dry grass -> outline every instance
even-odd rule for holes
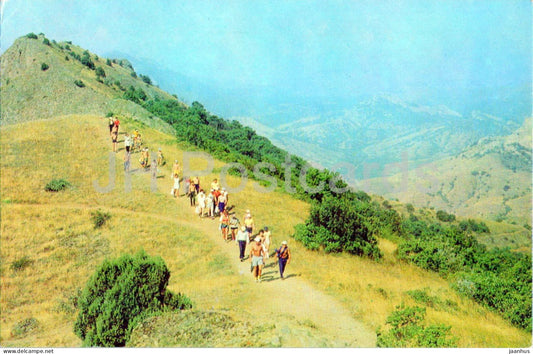
[[[1,339],[2,346],[80,346],[80,341],[71,331],[76,314],[72,300],[104,258],[145,249],[149,254],[162,256],[171,272],[169,287],[172,291],[183,292],[193,299],[197,309],[229,309],[238,320],[234,297],[242,296],[243,301],[250,301],[258,292],[247,292],[248,283],[237,275],[227,257],[210,239],[199,223],[213,223],[208,220],[198,220],[183,197],[176,200],[168,196],[171,187],[170,170],[174,158],[182,161],[183,151],[171,136],[146,128],[140,130],[152,151],[162,147],[167,160],[157,179],[158,192],[151,192],[149,174],[133,175],[131,193],[124,192],[124,176],[122,172],[122,150],[116,155],[116,187],[108,193],[98,193],[93,186],[94,179],[105,186],[108,176],[108,153],[111,147],[104,118],[95,116],[71,116],[48,121],[40,121],[2,128],[1,157],[2,187],[1,262],[2,294],[0,308],[2,314]],[[416,303],[405,291],[427,288],[430,294],[451,305],[447,308],[429,308],[427,315],[428,322],[449,324],[461,347],[525,347],[531,345],[531,335],[511,326],[497,316],[471,301],[458,296],[442,278],[413,266],[397,262],[394,256],[395,243],[380,239],[380,248],[386,253],[382,262],[344,255],[329,255],[308,251],[290,238],[295,225],[306,219],[310,205],[282,193],[258,193],[249,180],[245,189],[229,196],[239,218],[249,208],[254,215],[256,227],[268,226],[272,230],[274,246],[285,240],[289,241],[294,257],[289,269],[317,289],[337,299],[358,319],[373,329],[384,324],[389,313],[402,302],[409,304]],[[42,327],[21,338],[12,337],[10,331],[16,323],[30,317],[36,318]],[[60,193],[46,193],[43,186],[53,178],[64,178],[73,184],[72,188]],[[98,208],[111,214],[111,218],[101,229],[94,229],[90,213]],[[11,264],[27,255],[33,262],[24,270],[16,272],[10,268]],[[201,184],[207,187],[217,174],[201,175]],[[123,122],[123,130],[131,131],[137,123],[127,119]],[[192,168],[200,170],[206,166],[202,161],[193,161]],[[237,186],[240,180],[229,176],[228,181],[231,186]],[[133,154],[132,168],[138,168],[137,154]],[[217,160],[214,171],[219,171],[223,164]]]

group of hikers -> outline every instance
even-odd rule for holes
[[[242,218],[243,223],[237,218],[235,212],[230,212],[235,206],[228,207],[229,195],[226,188],[220,186],[218,179],[214,179],[210,186],[210,190],[206,192],[200,185],[200,180],[198,176],[181,178],[181,168],[179,162],[175,159],[172,169],[171,177],[173,184],[170,193],[174,198],[180,198],[180,183],[184,182],[184,194],[189,200],[190,206],[195,208],[195,212],[201,218],[219,219],[219,228],[223,240],[227,242],[235,241],[239,248],[239,258],[242,263],[247,259],[245,255],[247,246],[249,250],[248,258],[251,264],[251,271],[256,282],[262,282],[262,270],[270,256],[271,236],[270,230],[266,227],[257,230],[251,213],[248,209]],[[130,136],[126,131],[124,141],[125,150],[124,159],[124,171],[129,173],[131,155],[135,150],[140,152],[139,162],[141,167],[148,171],[149,167],[157,175],[157,167],[166,164],[160,147],[156,157],[149,163],[150,156],[149,149],[142,146],[141,135],[136,128]],[[277,258],[281,280],[285,279],[284,274],[286,266],[291,261],[291,253],[285,240],[273,254]],[[113,152],[118,152],[117,147],[120,122],[116,117],[109,117],[109,129],[112,142]]]

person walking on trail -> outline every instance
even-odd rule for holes
[[[250,210],[247,210],[245,215],[243,219],[244,224],[246,228],[246,230],[250,236],[253,234],[254,225],[254,221],[251,215]]]
[[[124,141],[125,151],[129,153],[133,144],[133,141],[130,135],[126,132],[125,135]]]
[[[241,262],[244,262],[245,252],[246,247],[249,243],[249,237],[246,231],[246,230],[245,226],[242,226],[240,230],[237,233],[235,238],[235,242],[238,244],[239,248],[239,257]]]
[[[219,184],[218,179],[215,178],[211,184],[211,189],[215,190],[219,190],[220,189],[220,185]]]
[[[212,194],[213,193],[208,193],[206,197],[206,202],[207,216],[212,218],[213,220],[214,218],[214,198]]]
[[[160,149],[159,147],[157,155],[157,162],[158,166],[163,166],[165,162],[161,147]]]
[[[218,208],[220,213],[223,213],[227,204],[227,193],[225,190],[225,188],[223,188],[221,193],[218,198]]]
[[[139,131],[136,129],[135,129],[132,134],[133,140],[133,150],[140,150],[141,144],[141,137]]]
[[[229,222],[229,215],[227,211],[228,210],[225,210],[220,217],[220,228],[222,235],[223,240],[227,241],[228,236]]]
[[[111,138],[113,146],[113,152],[117,152],[118,133],[118,126],[116,126],[114,125],[111,132]]]
[[[280,277],[283,281],[285,279],[283,275],[287,264],[289,264],[291,259],[291,254],[289,249],[287,245],[287,241],[283,241],[281,246],[279,247],[281,248],[276,249],[276,256],[278,260],[279,267]]]
[[[199,217],[202,218],[203,218],[206,207],[206,196],[202,188],[200,191],[197,197],[199,210]]]
[[[123,158],[124,162],[124,170],[125,172],[129,172],[130,170],[130,160],[131,155],[130,152],[126,151]]]
[[[172,175],[178,174],[179,175],[181,171],[180,170],[180,166],[178,160],[175,160],[175,161],[172,168]]]
[[[113,127],[114,127],[114,120],[113,116],[110,116],[108,120],[109,129],[110,135],[111,135]]]
[[[261,282],[261,276],[263,264],[263,260],[264,252],[263,246],[261,244],[261,239],[257,236],[251,246],[250,255],[252,272],[256,282]]]
[[[144,148],[141,153],[141,155],[139,159],[139,161],[142,167],[146,170],[148,169],[149,163],[148,165],[149,159],[149,153],[148,148]]]
[[[196,204],[196,190],[191,182],[189,185],[189,191],[188,195],[190,202],[191,207],[194,207]]]
[[[264,231],[263,236],[264,234],[263,244],[265,247],[266,255],[267,260],[270,256],[269,251],[270,253],[271,237],[271,233],[268,228],[269,227],[264,227]]]
[[[198,194],[200,189],[200,186],[199,177],[197,176],[193,178],[191,182],[191,185],[195,191],[196,194]]]
[[[233,212],[230,218],[230,228],[232,240],[235,240],[236,235],[237,231],[239,228],[240,222],[236,216]]]
[[[179,197],[180,180],[178,175],[176,172],[173,177],[174,182],[173,187],[171,191],[171,193],[174,197],[175,198]]]

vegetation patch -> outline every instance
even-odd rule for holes
[[[46,187],[45,185],[45,190],[51,192],[56,192],[61,191],[71,186],[71,183],[64,179],[54,179],[47,183]]]
[[[117,259],[104,262],[88,282],[78,302],[79,313],[74,326],[75,334],[82,339],[84,346],[116,347],[125,346],[135,325],[145,318],[164,311],[180,310],[193,307],[190,299],[181,293],[176,295],[166,289],[171,274],[161,257],[152,257],[141,251],[134,256],[125,255]]]
[[[435,348],[456,347],[457,339],[449,337],[451,327],[441,324],[425,326],[423,322],[425,317],[426,310],[422,307],[406,307],[402,305],[395,308],[397,309],[390,314],[387,319],[385,328],[378,328],[377,333],[377,347],[398,348],[424,347],[429,348]]]
[[[91,213],[91,218],[93,222],[94,226],[95,229],[100,228],[105,225],[106,222],[111,218],[111,214],[107,212],[104,212],[99,209]]]
[[[31,317],[18,322],[14,325],[11,331],[11,335],[14,337],[18,338],[19,337],[23,337],[32,332],[36,330],[40,327],[40,324],[38,320],[32,317]]]
[[[15,261],[11,264],[10,269],[14,271],[15,272],[22,271],[31,265],[35,261],[31,260],[28,256],[23,256],[23,257]]]

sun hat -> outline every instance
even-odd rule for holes
[[[283,245],[287,245],[287,241],[283,241],[282,244]]]

